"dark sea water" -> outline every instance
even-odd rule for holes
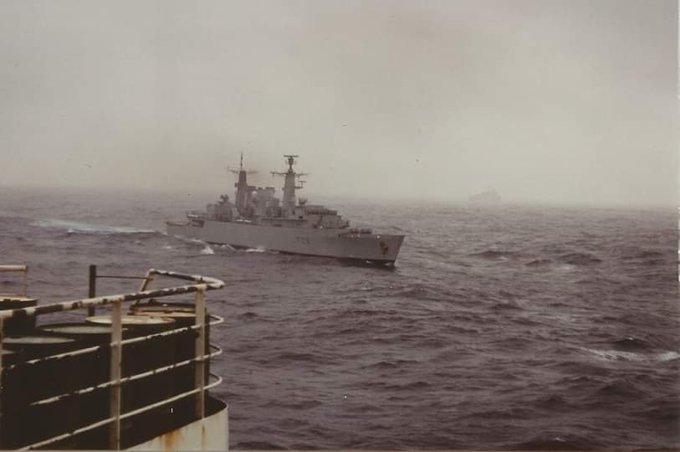
[[[0,196],[0,262],[29,264],[30,291],[44,302],[80,298],[87,294],[87,265],[96,264],[102,274],[142,275],[150,267],[214,276],[226,281],[226,289],[208,294],[209,307],[227,321],[213,330],[213,339],[226,351],[212,367],[226,381],[215,393],[229,403],[231,448],[491,449],[680,448],[680,311],[678,303],[678,228],[677,211],[507,206],[487,207],[437,204],[348,202],[334,204],[353,224],[407,235],[395,270],[349,266],[330,259],[301,257],[207,245],[164,235],[164,220],[181,218],[185,210],[200,208],[212,197],[162,194],[3,189]],[[99,294],[136,290],[137,281],[100,280]],[[17,282],[0,274],[0,292],[10,291]]]

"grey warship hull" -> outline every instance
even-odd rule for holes
[[[167,222],[167,231],[169,235],[197,239],[208,243],[225,244],[240,248],[256,248],[286,253],[313,256],[330,257],[346,260],[367,262],[382,265],[393,265],[398,255],[404,236],[367,233],[360,231],[344,229],[319,229],[292,227],[281,227],[236,221],[225,222],[205,219],[198,224],[194,222],[181,223]]]
[[[205,212],[193,211],[187,214],[188,221],[184,223],[167,222],[167,231],[169,235],[201,240],[208,243],[225,244],[240,248],[257,248],[286,253],[313,256],[328,257],[390,266],[395,262],[404,239],[404,235],[387,235],[374,233],[370,230],[350,228],[349,221],[343,219],[337,211],[320,205],[310,205],[305,198],[296,198],[296,190],[301,189],[304,181],[297,179],[305,173],[296,173],[293,168],[297,155],[284,155],[289,168],[284,172],[272,172],[272,176],[285,176],[282,201],[275,197],[275,187],[258,187],[249,185],[247,181],[248,171],[243,168],[243,154],[239,171],[233,170],[238,176],[234,203],[230,201],[228,195],[221,195],[217,203],[207,204]]]

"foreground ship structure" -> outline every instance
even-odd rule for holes
[[[223,288],[224,283],[216,278],[151,269],[143,277],[106,275],[97,275],[95,266],[90,266],[89,298],[52,303],[39,303],[36,298],[28,297],[25,282],[22,294],[0,294],[0,449],[97,450],[228,450],[228,407],[210,391],[222,383],[222,378],[210,372],[211,365],[222,350],[210,342],[210,329],[223,322],[222,318],[210,313],[206,292]],[[138,279],[143,281],[140,290],[114,295],[95,296],[96,278]],[[22,265],[0,265],[0,272],[21,272],[26,279],[27,266]]]
[[[351,228],[348,222],[335,211],[319,205],[310,205],[305,198],[297,198],[296,190],[302,188],[304,173],[295,173],[293,166],[296,162],[297,155],[285,155],[288,167],[286,172],[272,172],[272,176],[284,176],[283,199],[275,198],[275,187],[256,187],[247,184],[247,171],[243,168],[242,157],[238,174],[234,203],[226,195],[222,195],[217,203],[209,204],[205,212],[191,212],[187,215],[188,221],[183,223],[167,222],[167,234],[201,240],[210,243],[227,244],[237,248],[256,248],[294,254],[329,257],[392,266],[397,258],[404,235],[377,234],[368,229]]]

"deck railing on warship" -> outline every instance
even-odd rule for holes
[[[208,361],[223,352],[215,345],[206,346],[206,317],[210,319],[209,325],[215,325],[223,322],[222,317],[206,314],[205,292],[222,288],[225,284],[218,279],[202,276],[150,269],[144,277],[137,278],[144,281],[139,291],[115,295],[95,297],[0,311],[0,350],[3,346],[5,325],[13,319],[20,319],[67,311],[86,310],[91,315],[95,308],[111,307],[111,326],[110,343],[82,348],[3,366],[3,351],[0,356],[0,439],[7,436],[6,428],[12,407],[5,407],[7,387],[2,380],[6,373],[21,366],[38,366],[44,363],[55,363],[65,359],[94,353],[106,349],[110,359],[110,379],[98,384],[79,388],[29,402],[30,408],[38,408],[56,405],[65,400],[73,400],[96,391],[108,390],[108,417],[80,425],[68,431],[58,432],[52,436],[13,446],[23,449],[51,448],[84,433],[108,427],[108,438],[98,448],[119,449],[126,446],[122,441],[121,422],[183,400],[194,400],[189,405],[192,419],[202,419],[206,414],[206,391],[222,383],[222,378],[206,371]],[[177,296],[184,294],[193,294],[195,321],[193,325],[127,339],[123,338],[123,315],[122,306],[127,303]],[[194,335],[193,357],[123,377],[123,351],[126,346],[185,333]],[[171,372],[189,366],[194,366],[193,384],[192,388],[149,403],[139,408],[124,410],[120,404],[127,384]],[[149,290],[149,285],[157,276],[190,282],[185,285]],[[16,271],[26,273],[28,267],[17,265],[0,265],[0,271]],[[77,448],[77,441],[66,442],[68,448]],[[0,444],[0,448],[5,449],[8,444]],[[90,295],[94,295],[92,281]],[[44,375],[44,379],[50,379],[51,375]],[[183,403],[182,408],[187,410],[187,405]],[[82,369],[73,369],[74,374]],[[212,381],[205,377],[208,373]]]

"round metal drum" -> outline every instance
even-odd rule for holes
[[[59,323],[57,324],[50,324],[41,326],[37,329],[43,333],[52,335],[53,334],[76,339],[89,344],[102,344],[110,342],[112,328],[108,325],[101,325],[90,323]]]
[[[77,341],[71,338],[45,335],[30,335],[32,336],[10,337],[4,338],[2,346],[13,353],[12,358],[16,367],[3,385],[17,384],[21,388],[18,394],[11,394],[17,396],[17,400],[23,400],[30,402],[71,391],[74,387],[73,381],[78,379],[77,373],[73,373],[70,365],[74,362],[68,357],[56,359],[45,359],[51,355],[60,354],[79,347]],[[34,364],[24,364],[27,360],[42,359]],[[50,378],[45,381],[44,374],[50,374]],[[14,382],[12,378],[18,379]]]
[[[63,352],[76,347],[77,345],[75,340],[70,338],[48,335],[27,335],[25,336],[15,336],[3,338],[3,346],[7,349],[18,353],[23,357],[27,359],[43,357]]]
[[[24,315],[7,319],[4,321],[4,335],[15,335],[28,334],[35,328],[35,316],[27,316]],[[9,297],[4,297],[0,296],[0,310],[6,310],[33,307],[37,305],[37,298],[32,298],[15,296]]]
[[[133,315],[142,315],[157,318],[170,318],[176,321],[176,328],[183,328],[184,330],[176,333],[176,358],[178,362],[194,359],[196,355],[195,350],[195,342],[198,332],[194,329],[190,329],[196,323],[195,308],[194,304],[166,303],[160,304],[154,303],[133,305],[131,311]],[[192,390],[196,387],[195,380],[196,362],[172,370],[173,394],[178,395]],[[176,413],[186,412],[192,410],[193,397],[187,397],[172,404]],[[209,354],[209,320],[206,312],[205,353]],[[210,362],[206,359],[205,366],[205,382],[207,385],[209,378]]]
[[[191,303],[160,303],[156,301],[151,302],[135,304],[130,307],[131,312],[141,311],[150,312],[186,312],[191,313],[195,312],[195,305]]]
[[[2,448],[15,448],[31,444],[67,431],[71,431],[76,427],[79,407],[74,397],[63,397],[81,386],[82,373],[74,370],[78,368],[73,356],[66,353],[79,347],[79,342],[71,338],[48,335],[28,335],[30,336],[10,337],[4,339],[3,346],[15,353],[11,354],[13,365],[5,370],[3,374],[2,406],[3,412]],[[53,402],[37,404],[33,402],[54,398]],[[51,358],[57,354],[67,354],[59,358]]]
[[[121,321],[123,327],[127,332],[129,337],[137,337],[152,334],[171,329],[174,325],[174,320],[159,318],[154,318],[143,316],[123,315]],[[112,326],[112,319],[110,315],[97,316],[87,317],[85,321],[91,324]]]
[[[162,335],[129,344],[124,344],[122,350],[122,366],[121,373],[123,378],[148,372],[158,368],[171,365],[175,362],[176,337],[172,335]],[[124,413],[164,400],[172,395],[172,373],[168,371],[147,376],[137,380],[123,383],[121,394],[121,408]],[[137,315],[133,316],[123,315],[122,322],[124,339],[138,338],[145,337],[173,329],[176,321],[166,318],[159,318]],[[109,326],[113,323],[110,315],[89,317],[85,320],[90,324]],[[154,411],[155,422],[160,423],[167,422],[166,415],[170,411],[169,407],[165,406]],[[123,424],[121,428],[126,429],[134,422],[140,422],[143,417],[137,417]]]
[[[15,363],[16,361],[16,352],[10,350],[2,349],[1,348],[0,353],[2,356],[2,364],[3,368],[4,368]]]
[[[99,348],[86,353],[73,356],[73,363],[81,376],[81,389],[94,387],[110,380],[110,347],[112,326],[89,323],[58,323],[40,326],[37,330],[47,335],[56,335],[75,339],[81,344],[81,348],[91,348],[99,345]],[[106,388],[99,388],[78,397],[78,401],[80,408],[80,426],[85,426],[108,417],[109,413],[108,403],[110,390]]]

